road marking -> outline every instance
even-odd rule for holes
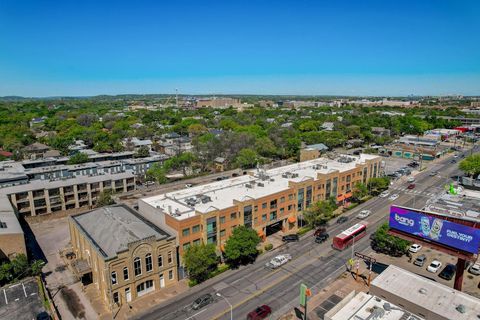
[[[203,310],[193,315],[188,318],[184,319],[186,320],[188,320],[192,319],[198,315],[206,311],[208,309],[203,309]]]
[[[35,291],[34,293],[31,293],[30,296],[36,295]]]
[[[8,304],[8,301],[7,296],[4,288],[3,290],[6,304]]]
[[[25,297],[28,297],[25,289],[24,283],[22,281],[23,292],[24,290]]]
[[[19,301],[19,298],[16,298],[15,301]]]

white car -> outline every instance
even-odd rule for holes
[[[388,196],[389,196],[390,193],[387,191],[383,191],[379,196],[380,198],[384,198]]]
[[[289,254],[280,254],[282,255],[278,255],[272,259],[266,265],[266,267],[273,269],[275,269],[285,264],[292,259],[291,255]]]
[[[435,273],[441,268],[442,264],[441,262],[437,260],[433,260],[429,266],[427,267],[427,271],[434,273]]]
[[[399,194],[394,194],[390,196],[389,199],[389,200],[393,201],[399,198]]]
[[[474,264],[470,267],[468,271],[470,271],[468,272],[474,275],[480,275],[480,263],[476,263]]]
[[[409,177],[407,180],[407,182],[411,183],[414,182],[415,182],[415,178],[413,177]]]
[[[186,188],[190,188],[194,185],[190,184],[185,184],[185,185]]]
[[[371,211],[369,210],[362,210],[357,216],[358,219],[364,219],[368,217],[371,213]]]
[[[417,244],[412,244],[409,249],[410,252],[415,253],[419,252],[422,247],[421,245]]]

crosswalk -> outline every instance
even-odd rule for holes
[[[408,187],[404,186],[393,186],[395,187],[391,187],[390,190],[394,190],[398,192],[402,192],[407,194],[418,195],[427,196],[431,197],[439,194],[437,193],[439,192],[431,192],[434,191],[430,189],[428,190],[424,190],[408,189]]]

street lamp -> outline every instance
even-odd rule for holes
[[[226,297],[222,295],[218,292],[216,294],[218,297],[222,297],[228,304],[230,307],[230,320],[233,320],[233,307]]]

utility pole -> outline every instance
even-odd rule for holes
[[[178,108],[178,88],[175,89],[176,93],[176,108]]]

